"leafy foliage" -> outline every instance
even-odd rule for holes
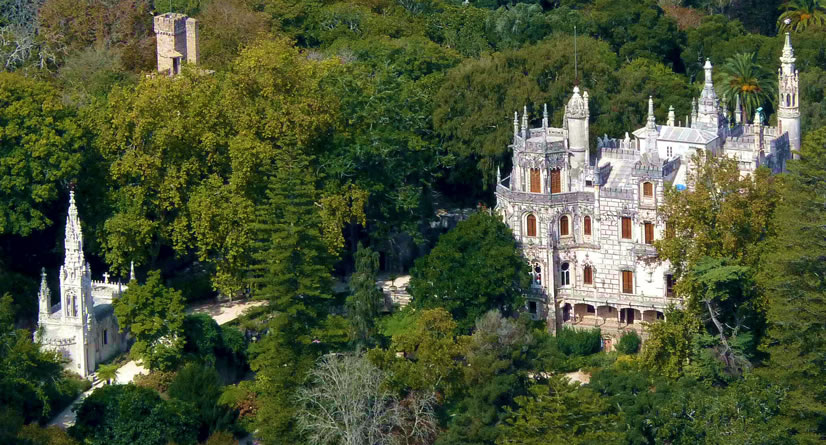
[[[372,334],[374,324],[380,308],[384,302],[384,294],[376,287],[377,273],[379,266],[379,254],[360,245],[356,252],[355,263],[356,270],[350,278],[351,295],[347,298],[347,309],[353,334],[353,338],[358,342],[363,343],[367,341]]]
[[[139,357],[153,370],[173,370],[182,354],[185,341],[183,337],[184,307],[180,291],[168,288],[163,283],[159,271],[151,271],[143,285],[133,281],[121,297],[114,302],[114,311],[122,330],[128,329],[136,340],[131,353]]]
[[[557,334],[557,342],[560,350],[567,355],[585,356],[596,353],[600,351],[602,341],[600,329],[592,329],[582,330],[564,326]]]
[[[522,307],[524,290],[529,286],[530,278],[527,264],[516,246],[512,233],[498,217],[482,212],[478,212],[441,237],[432,251],[417,261],[411,272],[410,288],[414,306],[422,308],[442,307],[449,310],[461,328],[468,329],[481,314],[492,309],[499,310],[508,315]]]
[[[636,354],[640,349],[642,343],[642,339],[636,331],[630,330],[622,334],[616,346],[617,351],[624,354]]]

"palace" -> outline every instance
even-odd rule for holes
[[[562,128],[550,128],[546,107],[540,128],[528,128],[527,110],[514,120],[512,172],[502,179],[497,172],[496,210],[511,229],[531,266],[534,284],[526,308],[536,318],[546,318],[550,329],[557,329],[564,324],[602,328],[607,350],[621,333],[630,329],[643,333],[643,323],[663,318],[666,307],[682,303],[673,294],[674,279],[667,262],[659,260],[653,243],[664,235],[665,223],[658,211],[668,183],[682,190],[691,167],[690,156],[699,151],[736,158],[743,176],[762,166],[781,172],[789,156],[800,148],[800,116],[798,96],[798,77],[790,35],[786,34],[779,75],[778,127],[766,126],[760,110],[748,124],[738,99],[732,123],[714,89],[711,61],[706,61],[704,86],[700,98],[693,101],[692,114],[684,126],[676,125],[672,106],[665,126],[658,125],[654,113],[653,99],[649,98],[647,125],[620,139],[598,138],[596,157],[592,159],[589,152],[589,95],[575,87],[565,110]]]
[[[108,273],[103,274],[104,281],[92,281],[89,264],[84,259],[81,227],[72,190],[70,196],[64,243],[64,263],[59,272],[60,288],[58,304],[53,305],[45,271],[43,270],[39,298],[38,330],[35,334],[46,348],[57,350],[68,362],[66,368],[86,378],[94,372],[98,364],[127,349],[128,334],[120,332],[113,310],[113,301],[121,296],[126,286],[119,282],[110,282]],[[129,279],[135,279],[133,270]]]

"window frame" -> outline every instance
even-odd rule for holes
[[[571,267],[569,262],[564,262],[560,264],[560,287],[570,286],[570,277]]]
[[[583,236],[587,236],[588,237],[592,236],[592,221],[591,216],[587,215],[583,217]]]
[[[585,265],[583,269],[583,284],[588,285],[593,285],[593,267],[590,265]]]
[[[550,193],[555,194],[562,193],[561,176],[561,169],[552,169],[550,172]]]
[[[653,223],[647,221],[643,223],[643,229],[644,243],[648,245],[653,245],[655,238],[655,227]]]
[[[647,199],[653,199],[654,197],[654,187],[653,183],[649,181],[646,181],[642,183],[643,189],[643,197]]]
[[[634,273],[632,270],[624,269],[620,271],[620,282],[621,290],[620,288],[622,294],[634,294]]]
[[[620,232],[621,239],[628,240],[632,240],[633,238],[632,222],[632,218],[624,215],[621,219],[621,234]]]
[[[537,230],[538,222],[536,217],[533,213],[529,213],[526,217],[526,237],[537,237]]]
[[[540,169],[536,168],[530,168],[529,171],[529,185],[530,193],[541,193],[541,173]]]
[[[566,215],[562,215],[559,220],[559,229],[560,237],[571,237],[570,222],[570,218]]]

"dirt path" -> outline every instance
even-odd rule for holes
[[[262,301],[244,301],[240,302],[235,302],[209,303],[191,307],[187,309],[187,313],[207,313],[220,325],[227,323],[239,317],[246,309],[264,304],[266,303]],[[98,380],[91,389],[79,395],[77,399],[68,406],[48,423],[49,426],[55,425],[65,429],[74,424],[76,417],[73,408],[81,402],[95,389],[106,383]],[[115,379],[115,384],[124,384],[132,382],[137,375],[143,374],[147,374],[148,370],[134,361],[129,361],[118,369],[117,375]]]

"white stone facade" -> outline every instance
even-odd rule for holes
[[[45,347],[57,350],[68,361],[65,367],[85,378],[95,371],[96,365],[127,349],[127,334],[119,331],[112,304],[113,300],[118,298],[127,287],[119,282],[109,282],[107,273],[102,281],[92,281],[89,265],[84,259],[82,234],[73,192],[71,192],[65,234],[65,259],[60,271],[60,282],[59,301],[53,305],[44,269],[39,294],[39,305],[38,330],[36,334]]]
[[[700,99],[694,101],[692,120],[686,127],[676,125],[672,107],[666,125],[656,125],[653,100],[649,98],[649,114],[646,126],[621,139],[600,138],[595,161],[588,158],[588,121],[590,116],[587,91],[581,95],[576,87],[565,109],[562,128],[550,128],[546,109],[540,128],[528,128],[527,110],[514,119],[512,171],[505,179],[497,173],[496,210],[511,229],[532,268],[533,290],[528,297],[528,311],[538,318],[546,319],[551,330],[564,324],[602,328],[607,349],[623,331],[632,329],[644,334],[644,323],[663,318],[666,307],[682,304],[673,294],[674,282],[669,263],[658,258],[653,243],[665,235],[665,223],[658,211],[667,183],[682,184],[691,168],[689,159],[697,150],[737,157],[744,176],[762,164],[781,172],[791,150],[799,150],[799,104],[797,100],[797,76],[790,39],[787,34],[780,73],[781,93],[780,127],[764,127],[760,115],[753,124],[745,123],[741,111],[736,123],[731,126],[713,88],[711,62],[706,63],[706,82]]]

